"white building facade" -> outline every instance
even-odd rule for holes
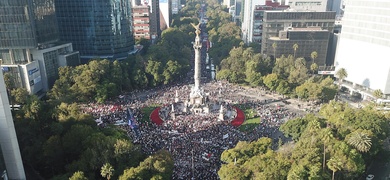
[[[23,165],[18,143],[12,116],[9,102],[5,86],[3,74],[0,69],[0,142],[1,150],[3,155],[6,168],[6,178],[2,177],[5,179],[25,180],[26,178]],[[0,63],[1,66],[1,60]]]
[[[385,95],[390,96],[390,62],[388,54],[390,51],[390,1],[386,0],[354,0],[346,2],[344,16],[342,20],[342,30],[338,44],[335,61],[336,71],[342,68],[346,69],[348,76],[344,79],[354,87],[368,91],[380,89]]]
[[[305,10],[309,11],[313,11],[322,12],[327,10],[327,8],[328,0],[289,0],[288,4],[290,7],[290,9],[292,9],[300,11]]]
[[[265,5],[265,0],[245,0],[244,3],[244,11],[240,13],[243,13],[243,19],[241,28],[242,30],[242,40],[247,44],[252,42],[253,27],[254,15],[254,10],[256,5]]]
[[[172,10],[171,7],[171,0],[159,0],[160,18],[160,27],[162,31],[170,27]]]

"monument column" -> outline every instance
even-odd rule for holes
[[[17,139],[14,125],[7,93],[5,86],[3,74],[0,68],[0,142],[8,177],[8,179],[22,180],[26,180],[24,169],[22,162],[21,156]],[[0,59],[0,65],[2,63]]]
[[[199,36],[201,32],[199,28],[200,23],[197,26],[193,25],[196,29],[195,34],[196,32],[196,37],[193,46],[195,53],[195,66],[194,71],[195,90],[199,90],[200,88],[201,69],[201,50],[202,46],[200,36]]]

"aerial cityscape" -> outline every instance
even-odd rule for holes
[[[112,0],[108,1],[88,0],[0,0],[0,179],[7,180],[45,179],[64,180],[110,179],[129,180],[133,179],[194,180],[232,179],[236,180],[313,179],[363,179],[367,180],[390,179],[390,65],[385,54],[390,48],[390,1],[386,0]]]

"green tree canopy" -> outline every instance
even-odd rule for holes
[[[126,169],[123,174],[118,178],[121,180],[142,179],[170,179],[172,175],[173,169],[173,160],[171,156],[168,151],[162,150],[157,152],[157,153],[150,156],[142,162],[140,164],[138,167],[133,167],[129,169]]]

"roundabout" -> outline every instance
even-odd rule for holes
[[[238,127],[243,124],[245,120],[245,116],[244,112],[240,109],[234,106],[232,106],[232,110],[231,111],[227,111],[228,113],[223,115],[226,117],[229,117],[230,124],[235,127]],[[168,112],[167,111],[166,109],[169,109],[169,106],[164,106],[166,107],[159,107],[153,110],[151,114],[150,115],[150,121],[157,125],[163,125],[165,121],[164,121],[162,117],[160,117],[160,114],[164,114]],[[207,117],[214,118],[214,121],[220,121],[220,119],[218,119],[219,113],[217,116],[214,112],[213,116],[209,116]],[[182,115],[177,115],[179,119],[180,116],[185,116],[187,115],[180,114]],[[196,118],[196,116],[188,116],[190,118]],[[206,115],[199,115],[200,117],[201,118],[205,116]],[[171,120],[173,119],[169,118],[170,121],[173,121]],[[171,111],[168,113],[172,113]],[[230,115],[231,117],[227,116]],[[235,116],[232,115],[235,114]]]

